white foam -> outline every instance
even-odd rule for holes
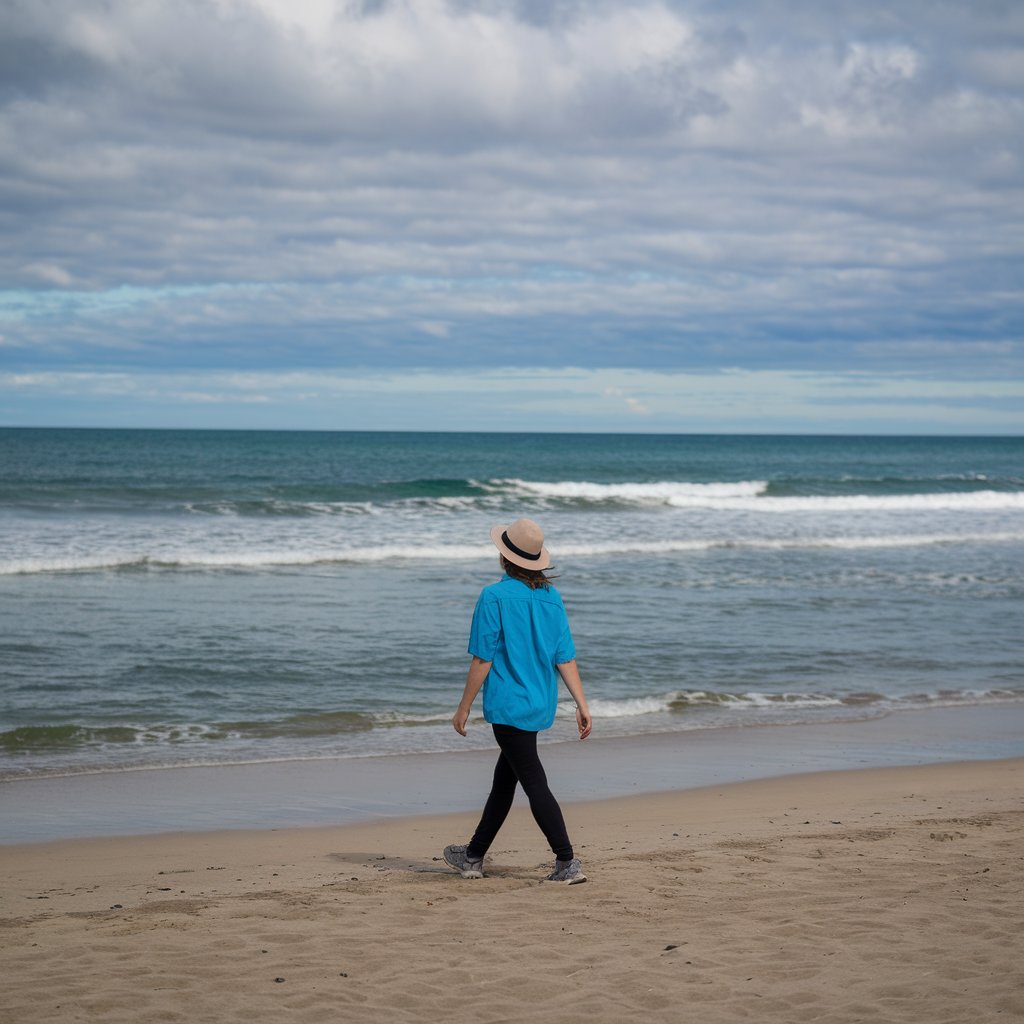
[[[725,499],[755,497],[767,489],[768,483],[764,481],[697,483],[667,481],[643,483],[619,483],[605,484],[582,481],[540,482],[512,478],[494,483],[530,496],[608,501],[625,501],[660,504],[690,501],[700,503]]]
[[[0,563],[0,575],[29,575],[39,573],[78,572],[123,569],[144,566],[147,561],[145,556],[125,554],[121,555],[111,553],[105,556],[89,557],[70,555],[58,558],[46,558],[36,557],[15,559]]]
[[[668,712],[675,708],[718,708],[733,711],[764,709],[835,707],[844,705],[840,697],[820,694],[747,692],[743,693],[718,693],[696,690],[671,692],[662,695],[617,699],[594,698],[588,702],[593,719],[621,719]],[[575,714],[572,701],[559,704],[559,716],[571,717]]]
[[[1024,510],[1024,492],[987,490],[966,492],[892,495],[834,495],[770,496],[766,494],[769,484],[765,481],[742,481],[730,483],[695,483],[670,481],[604,484],[581,481],[544,482],[509,479],[494,482],[526,497],[665,505],[672,507],[777,513],[893,511],[983,511]]]
[[[587,702],[593,719],[607,719],[628,718],[668,711],[673,694],[657,697],[644,697],[621,699],[608,699],[594,698]],[[559,715],[571,717],[575,715],[574,706],[571,702],[559,704]]]
[[[1007,689],[986,690],[944,691],[901,696],[879,694],[869,701],[852,701],[842,694],[786,692],[774,693],[752,691],[731,693],[696,690],[681,690],[659,695],[617,699],[590,699],[589,706],[594,719],[626,719],[668,712],[682,712],[685,717],[687,709],[710,709],[740,714],[773,711],[783,715],[793,709],[861,708],[868,704],[884,711],[926,706],[942,707],[968,704],[1015,703],[1024,698],[1024,691]],[[558,708],[558,717],[571,718],[574,714],[573,702],[562,702]]]
[[[42,573],[161,569],[253,569],[344,564],[376,564],[394,561],[470,561],[491,560],[495,550],[490,545],[380,545],[349,549],[200,551],[151,553],[116,552],[95,556],[30,557],[0,561],[0,575],[28,575]],[[796,537],[792,538],[749,538],[671,539],[650,541],[621,539],[611,542],[560,545],[555,553],[560,559],[628,555],[673,555],[718,550],[785,550],[897,548],[936,545],[1006,543],[1024,542],[1024,533],[1010,532],[901,535]]]
[[[771,694],[752,692],[748,692],[738,696],[736,701],[725,705],[732,709],[741,709],[746,707],[777,708],[781,707],[792,708],[822,707],[843,706],[843,701],[838,697],[816,694],[783,693],[777,694]]]
[[[763,497],[753,502],[725,502],[717,506],[726,510],[767,512],[771,513],[842,512],[904,511],[929,512],[1024,511],[1024,492],[975,491],[971,492],[932,494],[819,496]]]
[[[578,557],[624,554],[667,554],[697,552],[719,549],[732,550],[864,549],[877,548],[910,547],[951,544],[1024,542],[1024,533],[995,532],[991,533],[951,533],[916,535],[840,536],[835,537],[773,538],[643,541],[625,540],[615,543],[568,545],[558,547],[558,555]]]
[[[887,495],[807,495],[775,496],[767,494],[768,482],[760,481],[706,484],[671,482],[604,484],[581,481],[543,482],[509,479],[479,485],[490,494],[464,496],[410,497],[382,504],[371,502],[267,502],[265,512],[285,518],[386,515],[391,510],[422,510],[446,513],[496,508],[513,499],[549,508],[551,503],[571,501],[746,513],[752,512],[774,515],[818,513],[915,512],[977,512],[1024,511],[1024,491],[984,491]],[[186,511],[194,515],[248,520],[251,516],[230,503],[186,505]]]

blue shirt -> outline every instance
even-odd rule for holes
[[[502,580],[483,589],[473,613],[468,652],[492,664],[483,687],[483,715],[488,723],[509,725],[528,731],[542,731],[554,724],[559,678],[555,665],[573,660],[576,654],[567,617],[560,594],[554,587],[533,589],[506,574]]]

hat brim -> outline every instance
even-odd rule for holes
[[[503,539],[503,534],[508,530],[508,525],[497,525],[490,530],[490,536],[492,541],[501,554],[510,562],[523,568],[535,570],[542,570],[551,566],[550,554],[546,546],[542,546],[539,557],[535,560],[523,557],[510,549]]]

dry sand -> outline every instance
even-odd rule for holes
[[[436,860],[446,842],[464,841],[476,816],[423,817],[333,828],[94,839],[0,848],[2,1020],[24,1024],[46,1021],[245,1021],[608,1022],[953,1022],[1009,1021],[1024,1018],[1024,760],[824,773],[571,805],[566,819],[591,881],[571,888],[541,881],[551,863],[528,811],[517,805],[488,860],[489,878],[464,881]]]

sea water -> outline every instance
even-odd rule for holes
[[[734,726],[827,722],[923,708],[1024,702],[1024,439],[420,433],[349,433],[0,429],[0,779],[141,768],[445,751],[492,743],[480,726],[461,739],[448,724],[464,684],[469,619],[478,590],[500,576],[488,529],[524,515],[537,519],[546,530],[599,737]],[[570,739],[575,729],[567,699],[547,740]]]

